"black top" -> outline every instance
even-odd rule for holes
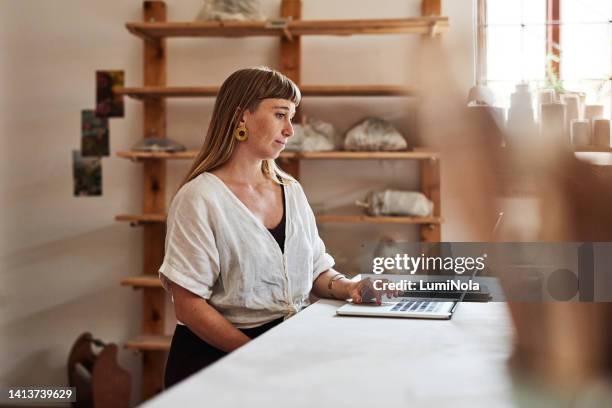
[[[284,186],[281,186],[283,207],[283,214],[280,222],[275,228],[268,229],[277,242],[282,252],[284,253],[285,234],[286,216],[286,212],[285,195]]]

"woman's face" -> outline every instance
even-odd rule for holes
[[[240,143],[252,150],[253,154],[262,160],[269,159],[275,159],[285,147],[288,138],[293,135],[293,129],[291,121],[295,113],[295,104],[291,101],[283,99],[265,99],[260,102],[258,107],[254,112],[246,111],[243,116],[244,121],[248,132],[248,139]]]

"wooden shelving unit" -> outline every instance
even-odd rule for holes
[[[166,98],[215,97],[219,89],[215,86],[196,86],[184,87],[168,86],[166,82],[167,51],[166,39],[177,37],[234,37],[275,36],[279,38],[280,52],[279,70],[299,85],[304,97],[367,97],[386,96],[409,97],[418,96],[418,92],[405,86],[373,85],[302,85],[300,80],[301,60],[301,37],[311,35],[328,35],[345,36],[358,35],[411,34],[434,36],[448,30],[448,18],[441,16],[441,0],[422,0],[422,17],[401,19],[337,20],[301,20],[302,0],[281,0],[281,15],[284,21],[264,22],[166,22],[166,4],[162,1],[144,1],[143,22],[130,22],[125,25],[131,33],[143,39],[144,52],[143,57],[144,78],[142,86],[116,89],[115,93],[135,98],[143,103],[144,117],[143,137],[166,137]],[[172,337],[164,334],[165,310],[165,294],[158,279],[158,269],[163,260],[166,210],[166,160],[191,160],[197,155],[196,150],[173,153],[123,151],[116,154],[121,157],[143,163],[144,178],[142,214],[118,215],[115,219],[143,227],[144,241],[142,274],[122,279],[121,284],[143,291],[143,321],[141,335],[125,343],[125,347],[140,351],[143,359],[142,398],[146,400],[161,391],[166,354]],[[421,190],[434,204],[434,214],[430,217],[369,217],[362,214],[323,214],[316,217],[319,222],[354,223],[394,223],[419,225],[421,240],[430,242],[439,241],[441,233],[439,160],[435,153],[424,150],[403,152],[283,152],[279,161],[284,169],[299,180],[299,164],[301,160],[415,160],[419,161]]]

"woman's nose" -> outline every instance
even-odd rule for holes
[[[290,137],[294,134],[293,126],[291,122],[289,121],[286,126],[283,133],[285,137],[289,138]]]

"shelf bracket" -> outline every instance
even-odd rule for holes
[[[285,37],[289,42],[293,42],[294,40],[294,38],[289,30],[288,26],[287,28],[286,26],[283,30]]]
[[[266,24],[266,28],[272,29],[279,30],[283,32],[284,36],[288,41],[293,42],[294,38],[292,34],[289,29],[289,22],[293,19],[290,17],[284,18],[269,20]]]
[[[430,38],[433,38],[440,33],[440,30],[439,25],[437,21],[434,21],[430,24],[429,31],[428,35],[429,33]]]

